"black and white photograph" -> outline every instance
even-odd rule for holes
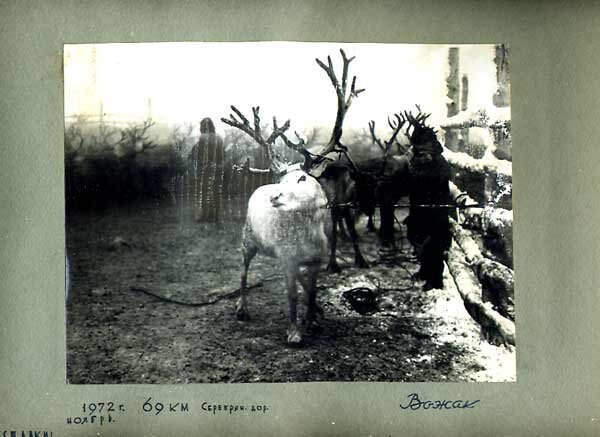
[[[195,42],[64,44],[64,120],[66,328],[66,381],[70,384],[159,384],[323,382],[513,382],[517,381],[513,247],[511,89],[511,47],[499,40],[496,44],[422,44],[267,42]]]

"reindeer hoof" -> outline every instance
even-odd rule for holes
[[[246,321],[250,320],[250,316],[248,311],[246,307],[238,302],[237,306],[236,307],[236,315],[237,319],[242,321]]]
[[[312,322],[316,321],[318,316],[323,317],[324,313],[323,309],[318,305],[315,304],[313,307],[309,307],[307,310],[305,318],[306,320],[309,324]]]
[[[323,311],[320,307],[316,306],[312,311],[307,311],[305,321],[306,319],[306,332],[310,334],[316,334],[321,332],[323,328],[321,322],[323,318]]]
[[[324,311],[320,305],[316,304],[314,304],[313,310],[313,314],[314,314],[322,316],[324,315]]]
[[[384,249],[389,250],[396,250],[396,244],[394,240],[392,239],[384,239],[380,241],[380,244]]]
[[[323,325],[319,323],[316,321],[310,321],[306,328],[306,332],[311,335],[316,335],[322,332],[323,330]]]
[[[341,269],[337,263],[333,264],[329,264],[327,268],[327,271],[331,273],[340,273],[341,271]]]
[[[248,312],[247,311],[243,311],[239,310],[237,311],[236,312],[236,316],[238,320],[242,321],[246,321],[250,320],[250,316]]]
[[[368,262],[361,258],[361,259],[356,260],[356,262],[355,263],[358,268],[368,268],[370,267]]]
[[[289,328],[288,327],[287,336],[287,343],[290,345],[297,345],[301,344],[302,340],[302,337],[300,332],[298,328],[294,326]]]

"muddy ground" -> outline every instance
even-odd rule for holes
[[[341,274],[321,274],[318,283],[320,304],[324,311],[324,317],[317,328],[309,333],[301,347],[286,346],[287,300],[282,279],[273,260],[258,256],[252,264],[248,284],[259,284],[249,294],[250,322],[238,321],[234,314],[235,298],[224,296],[239,287],[241,222],[231,222],[215,225],[193,223],[185,212],[169,204],[107,209],[102,212],[67,215],[67,248],[71,265],[71,287],[67,310],[67,379],[72,384],[107,383],[169,383],[348,381],[515,381],[515,350],[492,346],[481,339],[478,325],[469,317],[451,278],[446,274],[444,290],[420,291],[420,283],[411,278],[418,268],[405,241],[403,251],[382,257],[373,234],[367,233],[363,221],[359,223],[363,252],[372,265],[369,270],[352,267],[353,252],[350,243],[342,241],[340,253]],[[343,292],[364,286],[375,293],[366,295],[371,299],[357,312]],[[132,291],[132,287],[142,288],[169,299],[196,304],[218,300],[203,306],[189,306],[166,302],[139,291]]]

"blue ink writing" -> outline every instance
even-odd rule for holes
[[[408,401],[404,406],[402,403],[399,405],[401,409],[408,410],[406,409],[415,410],[427,410],[431,409],[436,410],[465,409],[472,409],[481,401],[479,400],[427,400],[421,400],[416,392],[408,395]]]

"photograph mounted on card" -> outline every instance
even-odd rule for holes
[[[516,381],[516,366],[512,223],[512,149],[510,91],[510,49],[506,44],[452,45],[259,42],[255,43],[170,43],[74,44],[64,45],[64,128],[67,296],[66,379],[71,384],[157,384],[348,381],[427,382]]]

